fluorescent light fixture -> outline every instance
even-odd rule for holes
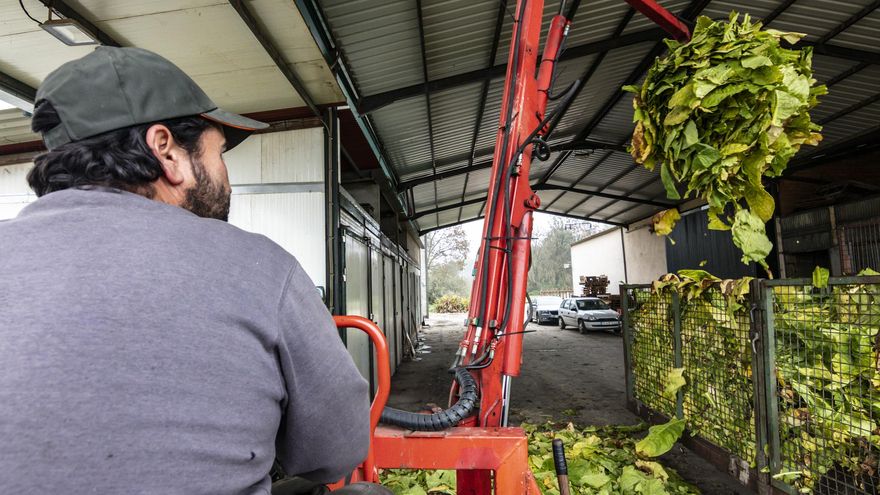
[[[14,94],[6,90],[0,85],[0,111],[10,109],[16,107],[32,115],[34,108],[33,103]]]
[[[51,18],[40,24],[40,27],[64,43],[69,46],[93,45],[99,43],[96,37],[73,19],[52,19]]]

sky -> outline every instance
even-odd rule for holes
[[[472,271],[478,248],[479,249],[484,219],[479,219],[461,225],[464,230],[467,237],[470,249],[468,255],[464,271],[469,278]],[[533,213],[533,224],[532,235],[533,239],[541,239],[550,229],[554,219],[560,219],[564,221],[573,221],[566,218],[539,212]]]

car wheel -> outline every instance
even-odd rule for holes
[[[564,330],[566,327],[564,320],[561,316],[558,320],[560,330]]]
[[[586,325],[584,321],[585,320],[579,320],[578,323],[579,332],[584,335],[587,331]]]

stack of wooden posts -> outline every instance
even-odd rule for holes
[[[607,291],[609,283],[607,275],[591,276],[581,276],[580,278],[580,284],[583,288],[582,292],[582,296],[589,297],[595,297],[601,294],[607,294]]]

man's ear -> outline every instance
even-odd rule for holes
[[[176,186],[182,183],[185,179],[182,167],[182,149],[177,145],[171,132],[165,125],[160,124],[156,124],[149,127],[145,135],[147,145],[162,166],[164,178],[172,185]]]

